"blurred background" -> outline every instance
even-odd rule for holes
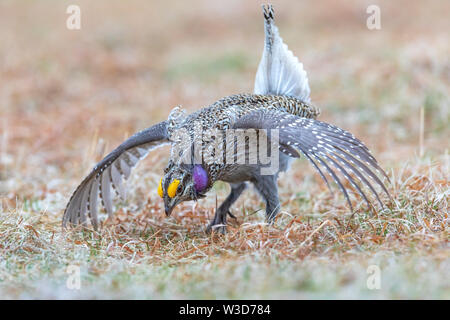
[[[179,104],[190,110],[195,110],[227,95],[251,91],[263,44],[263,32],[260,3],[253,1],[57,1],[2,1],[0,5],[0,112],[2,133],[7,133],[7,146],[2,149],[2,175],[12,157],[14,166],[26,166],[28,161],[42,161],[41,165],[70,166],[83,158],[93,135],[97,135],[113,146],[131,133],[166,118],[171,108]],[[276,20],[285,41],[304,64],[309,76],[313,103],[322,109],[322,118],[358,134],[377,154],[394,152],[396,160],[414,155],[419,149],[420,108],[425,107],[425,145],[428,152],[441,152],[448,143],[450,54],[448,13],[450,9],[449,1],[378,1],[381,11],[381,30],[369,30],[366,26],[366,9],[373,1],[318,2],[292,1],[286,3],[274,1]],[[68,30],[66,9],[72,3],[81,7],[81,30]]]
[[[254,77],[263,47],[264,33],[260,1],[224,1],[146,1],[142,0],[50,1],[0,0],[0,195],[3,207],[14,208],[19,203],[32,215],[43,211],[51,233],[58,232],[63,209],[72,191],[97,160],[131,134],[167,118],[171,108],[180,104],[191,112],[230,94],[252,92]],[[439,184],[444,190],[443,196],[448,198],[448,168],[450,61],[449,21],[450,2],[434,0],[422,1],[275,1],[275,19],[285,42],[304,65],[309,77],[312,102],[322,110],[321,119],[351,131],[368,145],[388,172],[399,172],[405,164],[424,156],[422,163],[408,170],[426,172],[431,167],[440,167]],[[132,193],[131,201],[139,208],[145,205],[148,198],[157,199],[156,184],[166,163],[167,149],[152,153],[137,169],[138,177],[145,177]],[[283,178],[282,195],[292,195],[299,182],[314,172],[305,162],[293,165],[298,169]],[[68,30],[66,8],[72,3],[81,7],[81,30]],[[373,3],[381,8],[381,30],[368,30],[366,8]],[[252,206],[258,199],[252,195],[238,205]],[[219,200],[226,196],[225,186],[218,185]],[[215,198],[201,204],[205,208],[214,207]],[[319,178],[315,177],[315,188],[324,188]]]

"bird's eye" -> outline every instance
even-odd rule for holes
[[[163,195],[162,181],[162,177],[159,183],[157,191],[159,196],[162,198],[163,198],[164,194]]]
[[[167,193],[170,198],[171,198],[175,197],[178,187],[180,183],[181,182],[177,179],[174,179],[169,186],[167,190]]]

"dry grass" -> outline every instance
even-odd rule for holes
[[[304,63],[309,73],[314,102],[323,110],[322,118],[353,132],[369,146],[391,177],[390,190],[394,199],[385,210],[370,214],[357,198],[353,200],[358,212],[352,220],[344,199],[340,194],[331,195],[306,161],[298,161],[280,180],[282,211],[274,226],[264,225],[263,205],[251,189],[233,206],[236,217],[225,236],[207,236],[204,231],[217,203],[224,199],[229,189],[219,182],[204,201],[183,204],[167,219],[155,189],[166,160],[167,150],[155,152],[139,165],[129,182],[129,200],[126,204],[116,203],[117,215],[97,233],[90,231],[62,231],[60,225],[63,209],[72,191],[95,162],[129,134],[167,117],[170,108],[180,103],[192,111],[228,94],[251,91],[263,34],[259,7],[252,3],[199,1],[197,5],[166,1],[150,5],[146,2],[80,1],[83,18],[82,30],[74,33],[65,29],[65,2],[28,1],[0,2],[0,84],[0,298],[450,298],[449,210],[449,102],[450,74],[447,3],[429,0],[427,4],[381,1],[382,30],[369,32],[365,27],[365,1],[347,1],[339,6],[331,2],[275,4],[282,36]],[[67,289],[67,265],[81,266],[82,290]],[[369,290],[366,285],[368,265],[378,265],[381,270],[381,290]],[[424,112],[422,139],[421,134],[421,108]]]

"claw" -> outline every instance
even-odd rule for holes
[[[237,219],[236,216],[233,215],[229,209],[227,212],[229,216],[233,218],[233,219]]]
[[[226,225],[224,224],[216,224],[210,223],[212,224],[209,224],[206,230],[207,235],[208,234],[211,234],[211,232],[223,234],[227,233],[226,232]]]

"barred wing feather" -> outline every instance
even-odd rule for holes
[[[105,209],[109,216],[113,215],[112,198],[112,187],[121,199],[125,200],[126,196],[126,190],[123,184],[123,179],[127,180],[131,173],[132,168],[152,150],[169,142],[167,135],[167,120],[149,128],[135,134],[120,145],[97,164],[91,172],[76,189],[66,207],[63,218],[63,228],[69,223],[75,225],[80,224],[87,225],[87,216],[89,216],[94,229],[98,229],[98,196],[100,195],[101,201]]]
[[[279,147],[280,151],[291,157],[299,157],[301,153],[311,162],[322,178],[329,185],[328,180],[325,175],[324,171],[330,175],[344,194],[353,212],[352,205],[346,188],[336,173],[336,171],[342,174],[357,191],[370,207],[370,201],[360,185],[368,187],[383,208],[382,202],[377,191],[369,180],[370,179],[377,185],[390,197],[389,193],[381,180],[375,172],[385,177],[389,180],[387,175],[381,168],[366,146],[352,134],[335,126],[318,120],[303,118],[279,111],[267,110],[258,110],[243,116],[235,122],[234,129],[247,129],[251,128],[268,130],[273,129],[279,130]]]

